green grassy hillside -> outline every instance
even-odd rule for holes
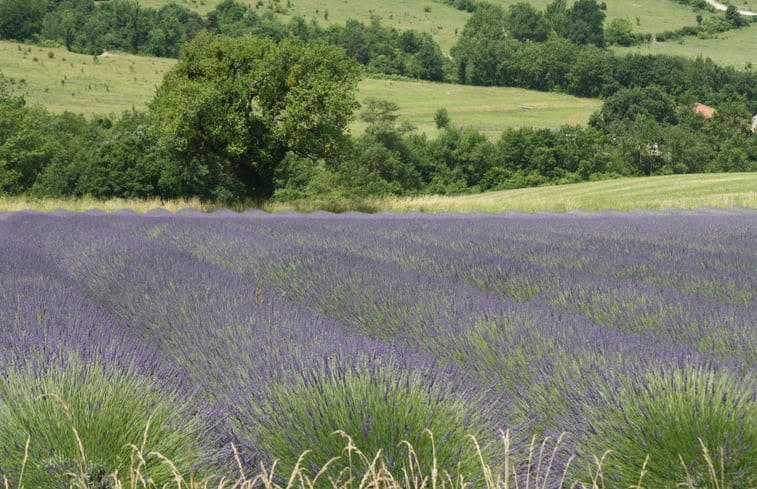
[[[285,8],[285,13],[279,16],[284,20],[296,16],[301,16],[308,20],[315,19],[322,25],[336,24],[342,25],[349,19],[355,19],[368,23],[373,15],[377,15],[382,19],[382,23],[402,30],[413,29],[431,33],[445,52],[456,42],[456,33],[461,31],[470,14],[431,0],[385,0],[378,2],[370,0],[279,0],[280,5]],[[221,0],[140,0],[140,5],[157,8],[163,5],[174,2],[203,13],[213,9]],[[236,0],[239,2],[253,7],[259,2],[256,0]],[[264,0],[259,12],[264,12],[273,1]]]
[[[506,127],[558,127],[565,124],[586,124],[590,115],[601,107],[601,100],[581,98],[557,93],[547,93],[516,88],[481,87],[409,81],[394,81],[366,79],[360,83],[358,97],[361,102],[368,97],[382,98],[394,101],[400,106],[400,119],[411,123],[430,137],[437,133],[433,115],[441,107],[447,108],[454,126],[473,126],[493,139]],[[361,132],[363,124],[354,123],[354,132]]]
[[[118,114],[127,110],[145,108],[166,71],[174,64],[175,60],[134,56],[119,53],[98,57],[69,53],[64,49],[51,49],[0,41],[0,72],[13,81],[15,92],[25,97],[29,103],[45,105],[51,112],[59,113],[67,110],[88,116]],[[440,107],[448,108],[454,125],[474,126],[494,138],[503,128],[516,126],[557,127],[564,124],[585,124],[590,114],[600,107],[601,101],[594,99],[584,99],[566,95],[511,88],[476,87],[422,82],[365,79],[361,82],[356,96],[361,102],[369,97],[389,99],[401,106],[401,118],[417,126],[420,130],[432,135],[435,130],[433,114]],[[362,125],[356,122],[353,126],[354,133],[362,132]]]
[[[433,196],[387,200],[378,204],[380,208],[393,211],[456,212],[501,212],[506,210],[533,211],[545,210],[554,211],[615,209],[626,210],[641,208],[660,209],[673,207],[690,208],[705,206],[722,208],[733,206],[757,207],[757,173],[727,173],[627,178],[604,181],[490,192],[473,195],[447,197]]]
[[[161,82],[166,71],[176,63],[173,59],[145,57],[119,53],[97,57],[71,53],[62,48],[44,48],[0,40],[0,72],[13,83],[13,89],[17,95],[23,95],[29,103],[42,105],[52,112],[57,113],[68,111],[89,116],[115,114],[134,108],[143,109],[152,97],[156,86]]]
[[[615,48],[618,53],[638,52],[646,54],[666,54],[693,57],[701,56],[711,58],[720,64],[733,66],[738,69],[744,69],[750,66],[757,68],[757,24],[752,24],[747,27],[738,30],[734,30],[723,33],[711,39],[700,39],[692,36],[676,41],[657,43],[649,43],[639,46],[628,48]]]
[[[608,21],[614,18],[623,18],[628,20],[632,23],[634,31],[654,33],[668,30],[672,30],[689,25],[696,25],[696,14],[701,13],[705,18],[711,14],[703,12],[694,12],[692,8],[678,3],[672,0],[611,0],[607,2],[606,19]],[[538,9],[542,10],[553,0],[529,0],[529,3]],[[521,0],[488,0],[494,3],[506,6],[516,3]],[[567,1],[570,6],[573,2]]]
[[[315,19],[323,25],[332,24],[342,24],[350,18],[368,22],[373,14],[380,16],[383,23],[402,29],[414,29],[431,33],[446,53],[450,50],[470,14],[431,0],[385,0],[378,2],[371,0],[279,0],[279,4],[287,11],[282,17],[302,16],[308,19]],[[625,18],[631,21],[636,31],[654,33],[696,24],[696,13],[690,8],[670,0],[613,0],[607,2],[607,21],[616,18]],[[139,0],[143,6],[156,8],[174,1],[180,5],[205,13],[214,8],[221,0]],[[529,0],[531,4],[540,9],[544,8],[551,0]],[[489,0],[506,7],[519,0]],[[254,7],[258,0],[236,0]],[[270,0],[264,0],[261,11],[274,2]],[[711,14],[704,13],[705,17]]]
[[[470,14],[432,0],[387,0],[380,2],[369,0],[277,0],[287,13],[279,15],[284,20],[296,16],[317,20],[321,25],[340,24],[351,18],[368,22],[372,15],[378,15],[384,24],[393,26],[399,29],[415,29],[431,33],[446,53],[450,51]],[[675,54],[694,57],[699,55],[710,57],[718,62],[742,68],[749,62],[754,63],[757,50],[751,48],[757,44],[757,26],[738,31],[731,31],[710,40],[688,38],[682,41],[639,46],[633,49],[643,52]],[[722,15],[693,10],[672,0],[614,0],[607,3],[607,21],[617,18],[629,19],[635,32],[654,33],[695,25],[697,13],[706,17],[713,15]],[[204,14],[216,7],[220,0],[139,0],[142,6],[156,8],[174,2]],[[741,8],[757,9],[757,0],[740,0],[733,3]],[[531,4],[540,9],[544,8],[551,0],[530,0]],[[489,0],[505,7],[514,4],[519,0]],[[264,0],[259,9],[262,13],[273,6],[273,0]],[[253,8],[259,0],[236,0]]]

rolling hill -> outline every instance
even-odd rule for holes
[[[25,97],[29,103],[43,105],[56,114],[67,111],[84,114],[89,117],[116,114],[133,109],[144,109],[153,96],[155,88],[162,80],[163,75],[175,64],[175,60],[113,53],[97,57],[75,54],[60,48],[45,48],[0,41],[0,71],[12,82],[16,93]],[[408,121],[430,136],[436,131],[433,119],[434,112],[441,107],[448,108],[454,125],[473,126],[494,138],[503,128],[524,126],[543,127],[557,127],[564,124],[585,124],[591,114],[602,105],[598,99],[585,99],[562,94],[512,88],[478,87],[424,82],[365,79],[360,84],[356,97],[360,102],[370,97],[392,100],[401,107],[400,120]],[[352,127],[354,132],[361,133],[363,125],[356,121]]]
[[[139,56],[120,53],[111,53],[97,57],[72,53],[62,48],[46,48],[0,40],[0,72],[11,81],[14,92],[25,97],[28,103],[42,105],[55,114],[67,111],[84,114],[89,117],[120,113],[127,110],[144,108],[153,95],[155,87],[162,81],[164,75],[177,61],[172,59]]]
[[[375,15],[381,18],[382,23],[401,29],[413,29],[431,33],[445,52],[449,50],[462,30],[470,14],[433,0],[386,0],[379,2],[368,0],[267,0],[263,2],[256,0],[236,0],[252,7],[261,3],[260,11],[267,9],[276,10],[276,4],[282,18],[301,16],[308,20],[314,19],[322,25],[342,24],[350,18],[367,22]],[[632,22],[637,32],[651,33],[677,29],[684,26],[696,24],[696,13],[689,7],[679,4],[672,0],[614,0],[607,3],[607,19],[624,18]],[[214,8],[221,0],[139,0],[142,6],[156,8],[174,2],[205,14]],[[529,0],[536,8],[543,9],[551,0]],[[506,8],[519,0],[489,0]],[[704,13],[705,17],[712,14]]]
[[[655,43],[647,43],[642,45],[626,48],[613,48],[620,54],[635,52],[646,54],[665,54],[692,57],[700,56],[704,58],[710,58],[723,65],[732,66],[737,69],[749,69],[757,65],[757,25],[753,23],[747,27],[722,33],[710,39],[703,39],[691,36],[675,41]]]

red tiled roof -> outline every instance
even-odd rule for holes
[[[701,114],[706,118],[712,118],[716,111],[714,108],[708,106],[698,102],[693,107],[694,111]]]

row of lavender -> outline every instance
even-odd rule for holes
[[[575,477],[581,477],[591,454],[617,449],[613,476],[617,485],[635,484],[646,453],[653,454],[648,479],[655,487],[674,486],[683,476],[678,454],[685,456],[691,472],[706,472],[696,438],[700,437],[712,448],[723,447],[728,477],[742,486],[757,482],[757,381],[757,248],[757,213],[737,210],[719,214],[689,213],[650,216],[638,214],[457,216],[204,214],[152,215],[13,214],[0,221],[0,340],[4,354],[0,366],[7,375],[0,391],[0,415],[9,419],[0,435],[0,468],[12,474],[23,456],[24,433],[35,432],[36,477],[46,484],[76,461],[77,448],[58,406],[34,399],[51,389],[76,402],[85,445],[112,450],[139,439],[149,412],[162,422],[151,421],[152,440],[179,463],[202,459],[207,467],[223,471],[232,441],[249,467],[279,457],[290,468],[302,451],[310,448],[315,469],[344,446],[333,430],[346,430],[368,453],[382,447],[389,463],[403,464],[402,438],[413,442],[422,461],[432,448],[420,432],[429,427],[441,441],[436,453],[442,467],[476,473],[477,462],[465,434],[476,434],[489,457],[498,457],[497,430],[509,429],[516,435],[514,453],[524,453],[530,435],[573,434],[552,469],[559,474],[571,454],[578,454]],[[106,473],[127,459],[122,457],[90,456],[92,473]],[[132,431],[103,420],[122,419]],[[153,477],[166,476],[156,464]],[[56,424],[61,435],[47,434]]]

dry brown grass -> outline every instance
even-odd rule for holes
[[[166,200],[156,199],[110,199],[104,200],[89,198],[68,199],[64,198],[50,198],[36,199],[23,197],[6,197],[0,198],[0,212],[9,212],[29,210],[43,212],[47,212],[58,209],[80,212],[96,209],[107,212],[112,212],[127,209],[142,213],[157,209],[167,210],[171,212],[177,212],[184,209],[194,209],[207,212],[215,209],[217,206],[201,202],[199,199]]]

